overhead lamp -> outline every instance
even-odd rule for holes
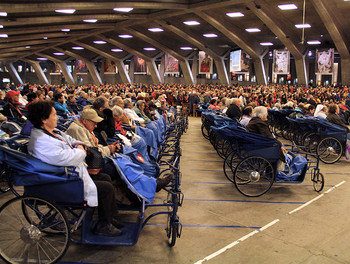
[[[117,49],[111,49],[112,52],[122,52],[124,50],[120,49],[116,48]]]
[[[73,9],[58,9],[56,10],[55,11],[55,12],[68,14],[72,14],[77,10]]]
[[[312,56],[312,51],[309,51],[308,54],[308,56]]]
[[[83,50],[84,48],[83,47],[75,46],[76,47],[72,47],[72,49],[77,50]]]
[[[294,4],[281,4],[283,5],[278,5],[278,7],[282,10],[291,10],[299,8]]]
[[[243,13],[239,12],[229,12],[231,13],[226,13],[227,16],[232,17],[242,17],[245,15]]]
[[[7,38],[9,36],[6,34],[0,34],[0,38]]]
[[[42,60],[43,61],[48,59],[43,57],[42,57],[38,57],[37,60]]]
[[[7,16],[7,12],[2,12],[1,10],[0,15],[1,16]]]
[[[3,28],[3,25],[0,25],[0,28]]]
[[[57,56],[61,56],[66,55],[64,53],[60,52],[54,52],[53,54]]]
[[[217,35],[212,33],[207,33],[209,34],[203,34],[204,37],[209,38],[214,38],[219,37]]]
[[[194,48],[190,47],[180,47],[180,49],[185,50],[192,50]]]
[[[68,28],[63,28],[65,29],[61,29],[61,31],[65,32],[69,32],[71,30]]]
[[[95,23],[99,20],[95,19],[84,19],[83,22],[90,23]]]
[[[123,35],[117,35],[121,38],[131,38],[134,36],[126,34],[121,34]]]
[[[29,46],[25,46],[26,49],[27,47],[27,49],[31,47]]]
[[[105,44],[108,42],[101,40],[95,40],[97,41],[93,41],[93,43],[98,44]]]
[[[311,28],[311,25],[309,24],[296,24],[295,27],[298,28]]]
[[[258,32],[262,31],[258,28],[246,28],[245,31],[252,33],[254,32]]]
[[[147,51],[152,51],[157,50],[155,48],[151,47],[147,47],[143,49]]]
[[[275,45],[271,42],[261,42],[260,45],[263,46],[272,46]]]
[[[312,45],[317,45],[321,44],[321,42],[317,40],[312,40],[314,41],[307,41],[307,44]]]
[[[197,25],[201,24],[197,21],[184,21],[183,23],[187,25],[191,25],[189,26],[195,25]]]
[[[133,10],[133,8],[129,7],[120,7],[112,9],[115,11],[122,12],[129,12]]]
[[[163,29],[159,28],[148,28],[149,31],[154,32],[160,32],[165,31]]]

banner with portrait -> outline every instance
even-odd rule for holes
[[[104,61],[104,73],[109,74],[115,74],[116,72],[116,63],[112,60],[108,58],[105,58]]]
[[[165,74],[179,74],[179,64],[177,59],[169,54],[165,54]]]
[[[241,50],[238,50],[230,52],[230,72],[237,73],[249,73],[250,65],[250,55],[249,55]]]
[[[199,74],[212,74],[213,72],[213,59],[207,54],[203,51],[199,51]]]
[[[320,50],[316,49],[316,58],[315,60],[316,64],[315,68],[315,72],[321,74],[331,74],[333,73],[334,57],[334,49],[332,48],[328,49],[322,49]]]
[[[146,61],[143,59],[137,56],[134,56],[134,74],[146,74],[147,72],[147,68]]]
[[[76,65],[75,63],[76,73],[87,73],[88,71],[86,63],[84,61],[77,59],[76,60]]]
[[[286,50],[274,50],[273,59],[273,73],[276,74],[289,74],[290,72],[290,52]]]

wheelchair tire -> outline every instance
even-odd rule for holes
[[[337,139],[333,137],[326,137],[320,141],[317,147],[317,154],[318,154],[321,161],[327,164],[331,164],[337,162],[341,157],[343,153],[343,146],[338,139]]]
[[[271,187],[273,183],[275,177],[273,168],[270,162],[266,159],[262,157],[258,156],[250,156],[240,161],[236,167],[234,173],[234,183],[238,191],[244,195],[250,197],[257,197],[262,195],[268,191]]]
[[[169,225],[168,230],[168,245],[169,247],[173,247],[175,245],[177,237],[178,231],[178,224],[177,222],[173,222]]]
[[[322,191],[324,187],[324,177],[322,173],[318,172],[317,173],[313,175],[312,179],[313,185],[315,191],[318,192]]]
[[[4,168],[0,173],[0,192],[4,193],[9,191],[10,189],[7,178],[6,171]]]
[[[305,151],[309,152],[310,153],[315,153],[317,152],[317,148],[319,141],[319,136],[315,133],[308,133],[304,135],[303,142],[303,146],[305,147]]]
[[[65,215],[57,206],[50,202],[41,198],[26,196],[22,196],[11,199],[0,208],[0,227],[3,239],[0,239],[0,255],[3,260],[8,263],[27,263],[31,262],[40,263],[55,263],[60,260],[67,250],[70,242],[70,227]]]
[[[209,132],[206,128],[204,124],[204,122],[201,127],[201,131],[203,136],[205,139],[209,139]]]

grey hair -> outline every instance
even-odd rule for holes
[[[102,108],[100,107],[105,107],[105,104],[108,103],[108,99],[103,96],[100,96],[96,98],[93,103],[93,108],[98,109]]]
[[[127,109],[132,102],[129,98],[127,98],[123,100],[124,104],[124,105]]]
[[[258,117],[262,119],[263,117],[267,116],[268,112],[266,107],[262,106],[257,106],[259,107],[255,107],[253,110],[253,115],[251,116],[256,117]]]
[[[136,105],[138,108],[143,104],[146,102],[143,100],[138,100],[136,104]]]
[[[111,106],[117,105],[117,101],[119,100],[123,100],[122,99],[120,96],[116,96],[112,98],[111,102]]]
[[[114,106],[113,106],[111,110],[114,116],[119,116],[123,114],[123,109],[120,107],[116,105]]]
[[[240,102],[239,98],[232,98],[231,100],[231,104],[236,104],[234,105],[240,104]]]

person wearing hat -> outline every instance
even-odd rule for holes
[[[15,119],[20,123],[22,124],[23,123],[26,121],[26,117],[23,115],[18,106],[19,106],[19,96],[20,92],[19,91],[9,90],[6,95],[8,102],[8,103],[4,105],[2,112],[2,114],[8,117],[11,117]]]
[[[83,142],[87,145],[93,147],[97,147],[101,153],[104,157],[109,156],[115,152],[115,151],[120,149],[120,145],[116,142],[110,145],[104,146],[99,143],[97,138],[92,131],[97,127],[97,124],[103,120],[97,113],[94,109],[90,108],[84,108],[81,114],[79,119],[75,119],[68,128],[66,132],[69,135]]]

